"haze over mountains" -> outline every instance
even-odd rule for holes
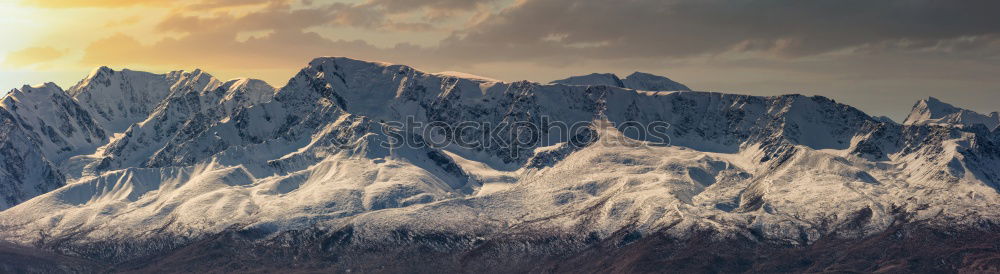
[[[219,80],[201,70],[158,74],[101,67],[66,91],[50,83],[13,90],[0,103],[0,165],[0,239],[124,269],[236,270],[257,265],[343,270],[429,269],[510,271],[555,269],[572,272],[572,266],[548,265],[557,258],[588,258],[595,248],[609,248],[608,256],[630,256],[629,247],[698,239],[785,248],[811,247],[828,239],[862,240],[907,228],[916,231],[972,232],[995,237],[1000,210],[1000,132],[996,113],[982,115],[931,99],[918,102],[904,124],[886,121],[827,98],[792,95],[766,97],[695,91],[668,78],[637,72],[623,79],[610,73],[571,77],[551,83],[505,82],[458,73],[425,73],[410,67],[338,57],[315,58],[280,89],[254,79]],[[397,134],[419,134],[411,140],[425,144],[441,135],[387,131],[386,124],[409,119],[455,125],[469,120],[493,124],[542,123],[542,119],[591,125],[575,135],[541,139],[527,146],[383,146]],[[643,141],[640,135],[613,127],[631,122],[646,124],[666,121],[669,145],[650,143],[637,147],[602,140],[627,138]],[[442,135],[446,138],[475,138],[488,134],[479,128]],[[501,127],[501,138],[518,139],[518,132]],[[763,269],[798,270],[807,264]]]

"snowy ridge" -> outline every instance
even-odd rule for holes
[[[11,91],[0,103],[0,108],[4,108],[16,117],[22,127],[36,136],[47,158],[59,162],[72,155],[93,152],[80,150],[93,149],[107,141],[107,134],[92,118],[89,114],[60,88],[52,83],[46,83],[38,86],[27,86]]]
[[[694,91],[650,92],[678,88],[652,75],[636,74],[622,80],[613,75],[588,76],[616,83],[569,81],[552,84],[492,81],[456,74],[425,73],[410,67],[338,57],[315,58],[278,91],[258,80],[242,79],[223,82],[199,70],[162,75],[100,69],[68,92],[104,127],[122,131],[91,154],[73,156],[68,172],[42,168],[33,172],[30,179],[48,175],[73,182],[65,186],[58,180],[41,195],[0,213],[0,238],[115,262],[156,254],[234,229],[267,239],[302,230],[352,231],[348,238],[358,242],[393,241],[401,230],[412,236],[446,234],[458,237],[496,239],[521,235],[550,235],[564,239],[604,239],[628,227],[640,235],[664,232],[681,238],[694,230],[712,230],[719,236],[804,246],[827,236],[857,238],[878,233],[899,222],[916,220],[942,226],[974,226],[1000,221],[1000,213],[993,209],[1000,201],[1000,144],[997,132],[980,128],[887,123],[827,98],[792,95],[766,97]],[[480,121],[494,124],[550,120],[590,125],[580,135],[591,141],[571,144],[568,135],[523,147],[385,147],[390,135],[382,125],[411,118],[420,122]],[[16,147],[21,158],[5,158],[9,166],[47,161],[39,143],[12,118],[0,126],[2,145]],[[630,122],[667,122],[670,145],[654,144],[638,147],[602,141],[638,137],[610,126]],[[25,189],[21,180],[3,183],[1,190]],[[461,248],[459,242],[442,241],[441,248]],[[459,133],[458,138],[480,135],[476,130]],[[413,136],[419,143],[436,136]]]
[[[911,112],[906,119],[904,124],[927,125],[927,124],[973,126],[980,124],[985,126],[989,129],[996,129],[1000,124],[1000,112],[993,112],[986,115],[975,112],[970,110],[959,108],[943,102],[933,97],[926,99],[919,100],[914,106]]]
[[[166,155],[183,146],[183,142],[189,141],[186,135],[205,126],[208,121],[222,119],[231,115],[238,108],[271,100],[275,90],[261,80],[239,79],[223,82],[199,70],[189,73],[179,73],[175,75],[177,80],[170,88],[170,95],[159,104],[146,119],[128,128],[121,137],[110,143],[103,151],[100,163],[93,167],[98,171],[116,169],[129,166],[139,166],[144,167],[163,166],[165,162],[182,161]]]
[[[625,88],[637,89],[637,90],[660,91],[690,91],[691,89],[680,83],[674,81],[666,77],[651,74],[642,72],[634,72],[622,80]]]
[[[160,102],[170,94],[170,88],[185,74],[180,71],[171,72],[167,74],[156,74],[127,70],[115,71],[107,67],[99,67],[79,83],[70,88],[66,91],[100,122],[109,133],[121,133],[130,126],[145,119]]]
[[[642,72],[635,72],[623,79],[612,73],[596,73],[580,76],[574,76],[560,80],[552,81],[551,84],[576,85],[586,86],[603,85],[613,87],[625,88],[648,91],[690,91],[691,89],[682,84],[665,77]]]
[[[442,72],[438,72],[433,74],[448,77],[452,77],[468,79],[485,81],[486,82],[502,82],[502,81],[492,78],[477,75],[466,73],[454,71],[446,71]]]
[[[51,82],[35,86],[26,86],[11,91],[0,100],[0,119],[2,119],[0,142],[2,153],[0,157],[0,194],[4,199],[0,203],[0,209],[5,209],[33,197],[50,191],[65,184],[66,178],[55,166],[61,165],[65,160],[74,155],[92,153],[95,148],[107,142],[107,136],[105,132],[82,107],[60,88]]]

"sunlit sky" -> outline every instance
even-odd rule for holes
[[[956,105],[985,113],[1000,109],[1000,1],[858,0],[820,1],[776,0],[361,0],[140,0],[0,0],[0,87],[5,91],[25,85],[52,81],[67,89],[97,66],[162,72],[200,68],[222,79],[241,77],[259,78],[280,87],[314,56],[342,56],[410,65],[425,71],[460,71],[498,79],[546,82],[572,75],[609,71],[623,76],[637,70],[667,76],[698,90],[764,95],[795,93],[826,96],[855,106],[873,115],[886,115],[901,121],[916,100],[933,96]]]

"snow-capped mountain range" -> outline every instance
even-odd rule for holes
[[[933,97],[928,98],[917,102],[903,124],[912,125],[927,125],[929,124],[970,126],[982,125],[990,129],[996,129],[1000,124],[1000,112],[995,111],[988,114],[982,114],[969,110],[959,108],[943,102]]]
[[[995,227],[1000,218],[1000,135],[996,112],[987,117],[930,99],[918,102],[905,124],[891,123],[827,98],[792,95],[766,97],[694,91],[667,78],[639,72],[622,79],[612,74],[577,76],[547,84],[501,81],[458,73],[425,73],[410,67],[338,57],[315,58],[279,90],[253,78],[222,81],[200,70],[158,74],[101,67],[66,91],[51,83],[12,90],[0,103],[0,223],[2,240],[108,263],[124,263],[185,250],[224,235],[238,235],[255,246],[299,250],[285,255],[304,260],[306,246],[329,254],[414,245],[435,252],[467,252],[522,258],[578,253],[603,240],[624,237],[622,245],[653,234],[688,239],[698,231],[712,231],[714,239],[744,239],[790,246],[807,246],[827,238],[858,239],[882,233],[905,222],[945,228],[980,229]],[[523,147],[382,146],[394,136],[383,125],[408,120],[454,124],[470,121],[503,124],[549,119],[569,124],[589,122],[588,142],[572,142],[567,135]],[[636,147],[602,140],[640,137],[611,125],[668,122],[669,145],[653,144]],[[446,138],[478,137],[483,131],[461,131]],[[422,143],[438,136],[424,135],[412,139]],[[347,258],[329,264],[351,264]]]

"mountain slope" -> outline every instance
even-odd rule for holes
[[[86,78],[66,91],[75,99],[110,133],[121,133],[130,126],[145,119],[158,104],[170,94],[172,86],[176,85],[183,73],[182,71],[176,71],[165,74],[157,74],[129,70],[115,71],[107,67],[99,67],[93,71]]]
[[[259,80],[239,79],[223,82],[201,71],[197,70],[190,73],[178,73],[176,83],[170,87],[170,95],[154,108],[146,119],[128,128],[121,138],[116,139],[103,150],[100,162],[93,168],[99,171],[132,166],[144,167],[161,166],[163,161],[176,161],[170,153],[182,148],[179,142],[190,141],[185,136],[205,126],[206,120],[219,120],[225,117],[230,117],[236,109],[254,104],[270,101],[274,93],[274,88]],[[192,154],[198,150],[185,151]]]
[[[932,97],[931,98],[919,100],[914,106],[911,112],[904,122],[904,124],[911,125],[938,124],[944,124],[968,126],[983,125],[990,129],[994,129],[1000,126],[1000,113],[994,112],[987,115],[964,109],[955,107]]]
[[[38,195],[51,191],[65,184],[65,180],[62,175],[45,156],[38,143],[20,125],[16,117],[4,108],[0,108],[0,195],[4,198],[0,203],[0,210],[6,209]]]
[[[334,57],[315,58],[278,91],[252,79],[222,82],[200,71],[164,75],[172,81],[161,101],[136,108],[108,108],[99,92],[141,91],[141,87],[80,84],[76,94],[96,112],[129,114],[102,120],[112,125],[134,121],[107,145],[73,159],[86,163],[79,174],[66,173],[73,182],[0,213],[0,238],[110,263],[134,263],[146,258],[185,258],[182,253],[201,254],[199,248],[233,240],[234,249],[223,249],[224,256],[278,250],[277,260],[309,260],[313,255],[341,262],[356,259],[359,265],[397,254],[401,265],[418,262],[438,253],[466,254],[470,262],[500,265],[489,258],[504,258],[511,262],[527,262],[579,253],[604,242],[622,247],[646,237],[663,237],[682,242],[705,236],[711,241],[787,247],[808,246],[827,239],[866,239],[908,223],[946,231],[988,228],[1000,219],[993,207],[1000,202],[1000,137],[984,128],[886,123],[828,98],[791,95],[767,97],[691,91],[650,91],[662,83],[636,76],[643,89],[605,85],[511,83],[453,73],[430,74],[405,66]],[[641,133],[622,126],[664,123],[658,132]],[[537,129],[510,127],[519,124],[545,125]],[[453,126],[471,121],[480,122],[458,129]]]
[[[4,198],[0,209],[5,209],[38,195],[48,192],[65,184],[67,180],[57,166],[73,155],[92,153],[95,148],[108,140],[106,134],[87,112],[83,109],[59,87],[52,83],[37,86],[26,86],[11,91],[0,100],[0,118],[2,122],[0,138],[0,151],[4,155],[0,159],[3,163],[0,169],[0,193]]]
[[[11,114],[15,116],[21,127],[32,133],[39,142],[47,157],[54,161],[61,161],[72,155],[93,152],[80,150],[92,150],[107,141],[107,134],[80,105],[71,98],[60,88],[51,82],[37,86],[25,86],[20,89],[16,89],[7,94],[0,103],[0,108],[4,108]]]

